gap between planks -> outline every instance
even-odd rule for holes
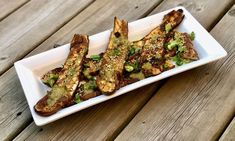
[[[234,117],[228,125],[226,129],[223,133],[218,140],[219,141],[234,141],[235,139],[235,114]]]
[[[2,44],[0,51],[0,57],[1,55],[0,62],[1,65],[0,70],[0,75],[1,75],[12,67],[14,62],[20,59],[30,52],[39,45],[52,35],[62,27],[74,17],[77,15],[85,8],[96,0],[86,0],[88,1],[83,0],[78,2],[72,6],[71,5],[72,1],[67,1],[63,2],[62,0],[54,1],[50,1],[42,0],[40,1],[30,1],[26,3],[16,11],[5,18],[0,22],[0,28],[1,29],[5,31],[6,34],[2,34],[0,30],[1,35],[0,40]],[[20,52],[16,49],[20,46],[24,46]],[[59,16],[58,14],[62,14],[62,11],[64,15]],[[38,31],[39,27],[43,30]],[[66,6],[70,5],[70,8],[66,7]],[[75,6],[78,5],[76,10]],[[53,23],[56,19],[57,22]],[[37,8],[41,6],[43,8]],[[80,3],[80,6],[77,4]],[[20,23],[17,25],[16,23]]]
[[[5,18],[7,17],[19,9],[31,0],[26,0],[21,3],[19,3],[19,5],[12,6],[14,7],[12,9],[8,11],[4,14],[0,16],[0,22]],[[6,6],[6,5],[9,6],[10,6],[10,3],[5,4],[7,3],[3,4]],[[9,7],[6,8],[9,9]]]

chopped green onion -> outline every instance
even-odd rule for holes
[[[175,40],[174,40],[170,42],[167,46],[168,49],[171,50],[178,45],[178,42]]]
[[[128,72],[130,72],[134,70],[134,67],[129,65],[125,65],[125,70]]]
[[[179,52],[183,52],[186,51],[186,47],[184,46],[179,46],[178,49]]]
[[[77,104],[82,102],[82,100],[80,98],[80,94],[78,93],[76,93],[75,97],[75,101]]]
[[[195,33],[193,32],[191,32],[190,37],[192,41],[195,39]]]
[[[169,23],[165,25],[165,30],[167,34],[172,28],[172,27],[170,23]]]
[[[89,81],[89,86],[90,84],[89,88],[92,89],[96,89],[97,88],[96,81]]]
[[[181,60],[177,60],[179,61],[176,61],[176,64],[179,66],[183,65],[183,62]]]
[[[89,68],[85,68],[83,71],[84,76],[89,79],[93,78],[92,77],[90,74],[89,70],[87,69]]]
[[[164,64],[163,67],[165,69],[167,69],[169,67],[168,64]]]
[[[57,80],[59,76],[60,75],[51,73],[50,75],[49,73],[49,78],[52,79],[56,79]]]
[[[46,82],[51,86],[49,87],[53,87],[54,83],[55,85],[55,80],[54,79],[50,79]]]
[[[176,65],[179,66],[183,65],[183,63],[182,59],[181,59],[179,54],[177,54],[177,55],[173,57],[173,61],[175,61]]]
[[[140,69],[140,64],[138,60],[136,61],[135,62],[132,66],[133,66],[135,71],[139,71]]]
[[[113,55],[117,55],[116,56],[121,54],[121,53],[120,49],[116,48],[115,48],[113,53],[115,54]]]
[[[96,82],[94,81],[90,81],[83,84],[84,91],[85,90],[92,90],[96,88],[97,88]]]
[[[101,60],[101,56],[99,55],[91,55],[91,57],[90,58],[95,61],[100,61]]]
[[[134,53],[135,55],[135,48],[131,47],[129,51],[129,56],[133,55]]]

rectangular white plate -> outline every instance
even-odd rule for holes
[[[43,117],[39,115],[35,112],[33,107],[37,102],[40,99],[47,93],[48,87],[43,84],[40,80],[40,78],[43,74],[52,69],[63,64],[69,52],[70,44],[67,44],[62,46],[36,55],[19,61],[15,63],[15,67],[22,86],[31,111],[34,120],[37,126],[41,126],[59,119],[81,110],[105,101],[123,94],[143,86],[165,78],[182,72],[205,64],[219,59],[228,55],[221,45],[200,25],[197,21],[186,9],[182,7],[177,7],[172,9],[129,23],[129,40],[133,41],[142,38],[154,28],[160,24],[164,15],[174,9],[177,10],[181,8],[184,11],[185,17],[183,21],[179,26],[177,30],[190,33],[190,32],[194,31],[196,35],[194,45],[198,53],[200,58],[199,60],[164,72],[159,75],[142,80],[124,87],[115,92],[113,95],[109,96],[102,95],[88,100],[81,103],[63,109],[53,115],[47,117]],[[112,29],[105,31],[89,37],[90,41],[89,50],[88,56],[92,54],[97,54],[101,52],[104,52],[107,46],[110,34]]]

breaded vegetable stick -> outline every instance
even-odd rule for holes
[[[56,82],[53,86],[51,91],[48,92],[46,96],[45,96],[40,100],[37,103],[34,108],[37,113],[43,116],[47,116],[51,115],[59,110],[64,107],[70,105],[74,98],[74,93],[79,83],[82,69],[82,64],[85,57],[87,55],[88,49],[89,40],[87,35],[74,35],[73,39],[71,43],[71,47],[70,52],[62,70],[60,71],[58,80]]]
[[[156,75],[162,72],[164,68],[163,67],[165,63],[165,59],[164,57],[165,51],[165,47],[164,47],[167,36],[168,33],[173,30],[176,26],[180,24],[184,17],[183,13],[184,12],[180,9],[176,11],[174,10],[165,15],[161,24],[150,32],[147,36],[143,39],[145,42],[141,56],[142,72],[146,75],[144,76],[149,76]]]
[[[116,90],[120,88],[121,79],[123,72],[124,64],[127,57],[128,49],[128,24],[125,20],[120,20],[115,17],[114,22],[114,28],[111,34],[109,43],[105,53],[104,54],[101,65],[101,68],[96,82],[99,89],[105,94],[110,94],[114,92]]]

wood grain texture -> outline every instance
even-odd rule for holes
[[[141,92],[135,91],[136,95],[140,95],[144,100],[143,100],[130,96],[127,94],[118,98],[100,105],[95,106],[91,108],[68,117],[65,119],[60,120],[54,124],[50,124],[42,128],[38,127],[33,123],[28,126],[15,140],[23,140],[27,139],[29,140],[42,139],[46,137],[57,140],[58,139],[67,139],[71,140],[82,139],[94,140],[95,139],[100,140],[111,139],[116,136],[135,114],[151,95],[154,90],[152,87],[157,87],[156,82],[153,86],[140,88],[144,90],[151,89],[151,92]],[[90,6],[86,9],[60,30],[56,34],[52,36],[41,45],[32,52],[32,54],[44,51],[50,48],[52,48],[55,43],[59,44],[63,44],[68,42],[74,33],[85,33],[92,34],[112,27],[113,16],[117,16],[128,20],[129,21],[133,20],[139,16],[146,15],[146,11],[149,11],[148,8],[152,7],[153,3],[147,2],[136,3],[136,1],[128,1],[128,5],[126,1],[124,1],[118,5],[113,1],[113,2],[102,1],[102,2],[97,1]],[[129,110],[130,105],[134,105],[136,107]],[[207,21],[208,25],[216,20]],[[220,9],[226,6],[226,3],[221,5]],[[76,127],[71,129],[69,125],[73,125]],[[109,109],[102,113],[102,110],[107,108]],[[127,103],[121,102],[125,100]],[[112,105],[112,109],[110,109],[110,105]],[[204,11],[205,13],[209,11],[210,10]],[[87,20],[86,17],[91,17]],[[63,125],[56,125],[60,123]],[[73,120],[72,124],[69,123]],[[129,12],[135,10],[135,12]],[[204,13],[198,13],[201,15]],[[123,108],[117,108],[121,106]],[[77,121],[73,121],[74,118]],[[85,21],[83,24],[83,19]],[[116,4],[114,7],[114,3]],[[94,22],[94,18],[96,21]]]
[[[0,70],[4,68],[4,62],[8,60],[12,57],[17,57],[19,54],[26,53],[26,50],[31,50],[32,47],[37,44],[36,41],[40,42],[52,33],[69,20],[81,10],[93,1],[89,0],[90,1],[81,1],[71,0],[62,4],[63,1],[47,1],[43,0],[41,1],[34,1],[30,2],[25,5],[20,9],[0,22],[0,39],[1,45],[0,50]],[[24,114],[24,112],[28,106],[23,95],[23,92],[21,88],[20,83],[16,75],[12,75],[13,69],[10,70],[10,71],[2,75],[0,85],[1,89],[0,100],[0,128],[1,130],[0,135],[0,139],[6,139],[11,138],[24,128],[28,122],[32,120],[30,114]],[[10,86],[9,89],[5,86]],[[22,93],[20,96],[19,93]]]
[[[152,93],[155,91],[156,85],[150,85],[143,88],[133,91],[122,97],[115,98],[109,101],[90,108],[77,113],[71,116],[64,118],[53,123],[42,127],[38,127],[33,123],[28,126],[15,140],[75,140],[111,140],[118,135],[118,134],[124,127],[137,111],[141,110],[140,109],[149,98],[149,95]],[[144,96],[144,94],[148,95],[148,96]]]
[[[0,22],[0,45],[1,43],[0,52],[0,75],[9,68],[9,67],[13,65],[13,62],[23,57],[33,49],[61,27],[93,1],[94,0],[83,0],[79,1],[75,0],[70,0],[66,1],[62,0],[34,0],[29,2],[13,13]]]
[[[185,0],[166,0],[160,4],[152,13],[156,13],[178,6],[182,6],[189,10],[192,15],[206,28],[209,29],[211,29],[217,21],[221,19],[221,18],[233,4],[235,1],[233,0],[226,0],[222,1],[208,0]],[[214,21],[212,22],[207,22],[209,21]]]
[[[234,117],[232,121],[226,129],[222,136],[220,137],[219,141],[234,141],[235,139],[235,119]]]
[[[0,3],[0,12],[1,10],[0,15],[0,21],[8,15],[15,11],[16,10],[29,1],[30,0],[1,0]]]
[[[54,44],[63,44],[69,42],[75,33],[85,33],[90,35],[103,30],[111,28],[113,24],[113,17],[116,16],[127,19],[129,21],[137,19],[143,16],[156,6],[160,1],[127,1],[121,1],[118,3],[114,0],[98,0],[93,3],[57,32],[45,41],[36,49],[30,53],[27,57],[49,49],[53,48]],[[76,127],[86,128],[88,129],[76,134],[70,138],[80,135],[84,138],[89,138],[88,134],[85,131],[91,130],[97,136],[91,136],[90,138],[111,138],[122,129],[122,128],[147,100],[156,89],[155,85],[142,88],[143,89],[148,89],[146,93],[134,91],[132,96],[122,96],[114,101],[109,102],[98,106],[97,111],[93,112],[96,106],[87,111],[87,116],[82,115],[79,113],[66,119],[68,120],[61,120],[62,125],[70,124],[71,119],[76,119],[73,124],[77,123]],[[10,134],[16,134],[30,122],[32,121],[28,106],[14,68],[11,68],[0,77],[0,89],[2,90],[0,94],[1,98],[0,109],[0,122],[1,120],[0,129],[7,132],[0,133],[0,138],[8,138]],[[63,129],[65,126],[57,125],[57,127],[49,126],[47,130],[53,130],[56,132],[43,132],[34,137],[34,136],[29,138],[43,137],[48,136],[48,138],[53,138],[58,139],[57,136],[64,138],[70,134],[56,135],[60,132],[70,132],[69,128]],[[89,120],[90,124],[89,129],[83,123],[82,120]],[[99,128],[101,125],[104,126],[110,127],[110,129],[106,128],[99,131],[93,130]],[[107,120],[99,121],[96,117],[100,117]],[[27,136],[20,136],[20,140],[27,138]],[[29,132],[27,128],[22,134]],[[36,127],[36,132],[41,128]],[[106,114],[104,114],[103,109],[105,109]],[[33,122],[30,126],[35,126]],[[75,133],[77,129],[73,129]],[[9,111],[6,111],[6,106]],[[96,125],[98,121],[100,124]]]
[[[171,78],[154,96],[135,117],[125,129],[119,135],[116,140],[184,140],[188,141],[193,140],[217,140],[223,132],[231,119],[232,119],[235,113],[235,76],[234,78],[235,70],[235,13],[235,5],[229,11],[211,32],[211,33],[220,44],[225,48],[228,53],[227,57],[218,61],[178,75]]]

